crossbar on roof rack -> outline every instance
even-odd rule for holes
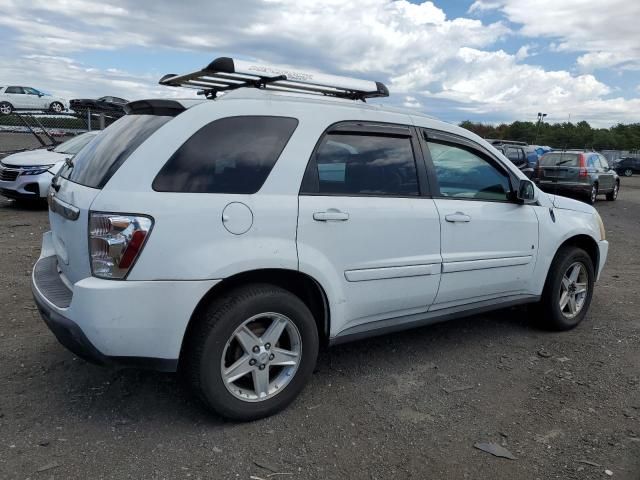
[[[182,75],[172,74],[164,75],[158,82],[162,85],[197,89],[208,98],[215,98],[217,93],[242,88],[251,87],[284,91],[316,94],[364,101],[368,98],[386,97],[390,94],[384,83],[338,76],[299,71],[275,66],[262,65],[221,56],[213,61],[203,69]]]

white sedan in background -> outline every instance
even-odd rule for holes
[[[91,131],[79,135],[57,146],[21,152],[10,155],[0,160],[0,194],[11,199],[22,200],[35,200],[46,198],[51,180],[64,163],[65,159],[75,155],[101,131]]]

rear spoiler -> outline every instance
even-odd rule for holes
[[[176,116],[186,110],[186,107],[179,102],[174,100],[158,99],[152,99],[148,100],[140,100],[127,103],[124,107],[126,114],[133,115],[146,115],[169,116]]]

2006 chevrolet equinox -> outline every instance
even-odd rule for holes
[[[299,394],[313,371],[320,345],[338,343],[517,304],[536,303],[547,326],[561,331],[575,327],[585,317],[609,248],[598,212],[584,203],[543,193],[491,145],[466,130],[417,114],[365,103],[367,98],[388,96],[387,88],[381,83],[290,70],[219,57],[204,69],[184,75],[165,75],[162,85],[201,88],[206,98],[199,100],[147,100],[128,103],[128,114],[101,133],[55,176],[48,198],[51,230],[44,235],[41,255],[33,270],[32,289],[43,318],[62,344],[81,357],[96,362],[184,372],[203,401],[221,415],[241,421],[263,417],[281,410]]]

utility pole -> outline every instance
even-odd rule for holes
[[[538,112],[537,117],[538,120],[537,123],[536,135],[534,143],[537,144],[541,124],[547,115],[546,113]]]

